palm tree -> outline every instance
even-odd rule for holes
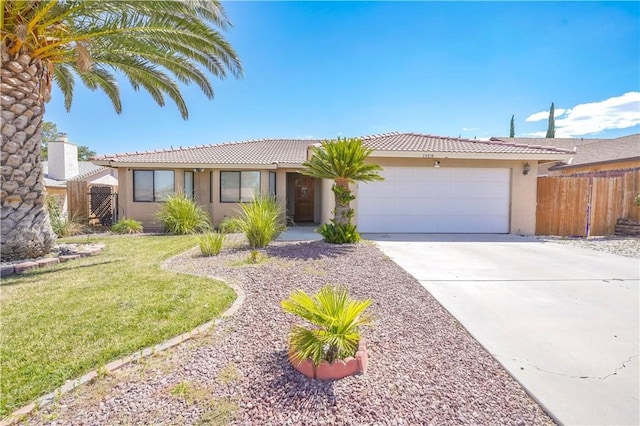
[[[355,199],[348,185],[355,181],[369,182],[384,180],[378,172],[382,170],[381,166],[371,163],[364,163],[373,150],[364,146],[361,139],[353,138],[338,138],[337,140],[323,141],[320,147],[311,147],[312,157],[301,165],[305,168],[303,173],[316,178],[331,179],[335,182],[332,188],[335,200],[334,221],[335,225],[342,226],[350,225],[353,212],[349,204]]]
[[[2,0],[0,10],[2,87],[0,94],[2,121],[1,194],[2,243],[1,260],[14,260],[40,256],[48,252],[55,241],[44,204],[45,194],[41,161],[42,122],[46,103],[50,97],[52,80],[56,82],[63,94],[67,111],[71,106],[76,80],[93,90],[99,89],[105,92],[118,114],[122,109],[119,90],[115,74],[123,75],[137,91],[141,86],[162,107],[167,96],[174,102],[183,118],[188,119],[188,110],[176,81],[187,84],[194,81],[208,98],[214,95],[208,74],[224,79],[228,72],[237,77],[242,76],[242,67],[236,53],[217,29],[226,30],[230,25],[219,0],[150,1],[18,0]]]

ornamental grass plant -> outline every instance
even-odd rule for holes
[[[182,193],[178,193],[168,197],[160,210],[155,217],[163,224],[166,231],[175,235],[183,235],[199,233],[208,231],[212,228],[209,214],[201,207],[196,204],[193,200],[189,199]]]

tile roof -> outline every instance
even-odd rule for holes
[[[576,146],[576,152],[569,164],[555,166],[554,169],[604,162],[608,162],[633,158],[640,157],[640,133],[612,139],[557,138],[550,139],[554,145],[563,148],[571,149]],[[520,143],[528,143],[537,139],[532,138],[491,138],[503,141],[516,141]]]
[[[262,139],[239,142],[205,145],[200,146],[120,154],[108,155],[94,157],[94,161],[110,161],[114,163],[161,163],[184,164],[253,164],[266,165],[276,163],[283,163],[298,164],[306,160],[308,146],[322,141],[321,140],[271,139]]]
[[[427,134],[407,133],[390,133],[386,134],[367,136],[362,138],[365,145],[378,151],[408,151],[454,153],[488,153],[533,154],[563,154],[572,153],[572,150],[560,149],[553,146],[543,146],[539,144],[527,144],[509,141],[488,141],[436,136]]]
[[[92,159],[97,162],[124,163],[159,163],[192,165],[193,164],[249,164],[264,165],[278,163],[299,164],[306,160],[309,145],[321,143],[321,139],[262,139],[256,140],[151,151],[97,156]],[[377,151],[395,152],[399,151],[414,152],[470,153],[524,154],[566,154],[574,151],[549,146],[531,145],[513,142],[471,140],[412,133],[388,133],[362,137],[363,143]]]

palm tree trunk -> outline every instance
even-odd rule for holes
[[[334,219],[336,225],[346,225],[350,223],[349,210],[350,212],[350,202],[346,203],[342,202],[338,193],[334,191],[335,199],[335,210]],[[350,191],[349,184],[349,179],[337,178],[335,180],[335,185],[340,188],[344,191]]]
[[[55,235],[52,230],[48,213],[45,207],[45,192],[41,153],[42,123],[44,111],[44,98],[41,84],[45,84],[43,78],[43,64],[39,61],[32,61],[28,55],[21,55],[12,59],[6,52],[2,42],[2,53],[0,98],[2,122],[1,171],[1,261],[8,261],[39,257],[49,252],[55,242]]]

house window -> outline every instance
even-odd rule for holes
[[[260,192],[260,171],[220,171],[220,202],[249,202],[253,200],[254,196]]]
[[[133,202],[155,202],[164,201],[167,197],[175,192],[174,181],[174,172],[167,170],[133,170]]]
[[[269,172],[269,193],[270,195],[275,197],[276,193],[276,172]]]
[[[184,191],[185,197],[192,200],[195,198],[194,187],[194,172],[192,171],[185,171],[184,174]]]

